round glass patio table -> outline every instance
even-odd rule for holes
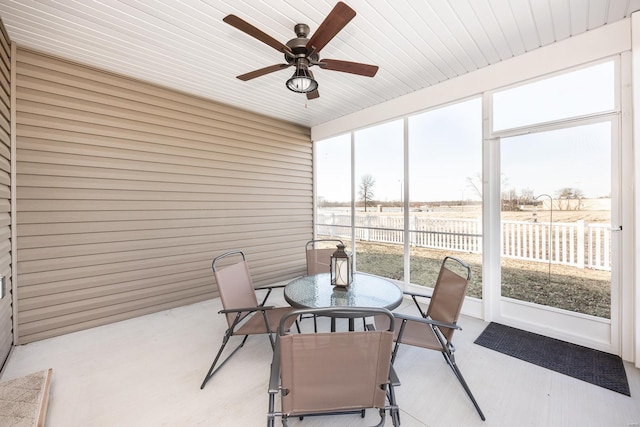
[[[402,302],[403,294],[400,288],[392,282],[384,278],[364,273],[355,273],[352,283],[347,288],[335,287],[330,284],[330,273],[322,273],[321,274],[304,276],[295,279],[288,283],[284,289],[284,298],[292,307],[301,308],[346,307],[370,307],[385,308],[391,310],[399,306]]]

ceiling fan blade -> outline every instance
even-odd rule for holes
[[[234,15],[231,14],[222,19],[223,21],[232,26],[281,52],[291,52],[290,48],[242,19]]]
[[[306,45],[307,52],[313,47],[316,54],[351,20],[356,16],[356,12],[343,2],[338,2],[329,14],[320,25]]]
[[[237,76],[237,78],[243,81],[247,81],[252,79],[258,77],[283,69],[288,68],[291,64],[276,64],[260,69],[241,75]]]
[[[316,88],[314,91],[308,92],[306,94],[307,99],[310,100],[318,98],[320,96],[319,93],[318,89]],[[311,70],[308,70],[309,74],[311,77],[311,78],[315,80],[315,78]]]
[[[323,69],[337,71],[355,74],[370,77],[374,77],[377,72],[379,68],[378,66],[360,63],[346,61],[327,59],[321,59],[319,66]]]

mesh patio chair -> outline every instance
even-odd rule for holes
[[[412,316],[399,313],[394,313],[396,321],[400,321],[400,325],[395,328],[394,339],[396,343],[393,351],[392,362],[396,358],[400,344],[410,345],[432,350],[440,351],[474,405],[480,417],[484,421],[485,417],[461,373],[454,356],[455,348],[452,342],[452,338],[455,330],[461,329],[457,324],[471,276],[471,269],[466,263],[456,258],[447,256],[442,262],[437,280],[431,296],[410,292],[406,292],[413,300],[420,313],[421,317]],[[389,321],[381,315],[374,318],[376,328],[385,328]],[[420,297],[431,299],[426,311],[423,310],[418,301]],[[448,268],[446,263],[453,263],[454,269]],[[464,276],[453,271],[464,270]]]
[[[305,246],[305,250],[307,271],[307,275],[312,275],[330,272],[330,262],[331,256],[335,251],[338,244],[345,244],[339,239],[315,239],[307,242]],[[314,331],[317,331],[317,318],[313,315],[307,315],[300,318],[301,320],[305,318],[313,318],[314,324]]]
[[[307,268],[307,275],[311,275],[330,272],[331,256],[336,250],[338,244],[344,245],[343,241],[339,239],[315,239],[307,242],[305,247]],[[317,317],[309,315],[301,318],[314,318],[314,331],[317,331]],[[366,322],[363,318],[363,329],[366,329]]]
[[[283,317],[280,324],[271,369],[269,388],[269,411],[267,417],[267,426],[274,426],[275,417],[281,417],[283,425],[287,427],[287,419],[292,416],[297,417],[346,413],[359,413],[363,415],[366,408],[378,408],[381,419],[377,427],[384,425],[387,409],[395,426],[399,425],[399,409],[395,400],[394,387],[401,385],[391,365],[394,321],[393,314],[387,310],[380,308],[331,307],[329,308],[296,310]],[[301,314],[316,314],[320,316],[351,318],[377,315],[386,316],[389,327],[384,330],[287,334],[287,320]],[[275,412],[275,402],[277,394],[281,394],[281,411]]]
[[[283,287],[283,285],[261,287],[257,289],[268,289],[262,303],[258,303],[256,294],[244,252],[236,249],[217,256],[212,263],[212,267],[223,307],[218,314],[224,314],[228,327],[224,334],[221,346],[211,366],[200,387],[202,389],[213,375],[243,346],[249,335],[262,334],[268,334],[273,350],[275,343],[272,334],[276,332],[282,317],[294,309],[290,307],[284,307],[264,306],[273,288]],[[244,336],[241,343],[215,368],[230,338],[237,335]],[[234,256],[240,256],[242,260],[225,267],[219,267],[218,264],[222,259]],[[287,329],[295,322],[295,318],[289,318],[285,324]]]
[[[345,244],[339,239],[314,239],[316,240],[311,240],[306,243],[306,253],[307,275],[312,275],[322,273],[328,273],[330,270],[330,259],[338,244]],[[332,244],[331,245],[327,247],[328,244]]]

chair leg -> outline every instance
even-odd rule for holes
[[[398,427],[401,425],[400,418],[400,413],[398,409],[392,409],[391,413],[392,417],[392,422],[394,427]]]
[[[299,320],[301,322],[302,320],[307,319],[313,318],[314,330],[315,333],[317,333],[317,320],[316,315],[307,316],[307,317],[300,315],[296,320],[296,325],[298,333],[302,333],[301,332],[299,324]]]
[[[270,393],[269,396],[269,410],[267,418],[267,427],[274,427],[274,420],[275,398],[274,393]]]
[[[214,370],[215,367],[231,335],[228,331],[223,338],[223,342],[210,368],[201,385],[200,389],[203,389],[206,384],[209,380],[246,342],[248,335],[246,335],[238,347],[236,347],[230,355],[226,357],[222,363]]]
[[[396,339],[395,340],[395,344],[392,352],[391,363],[393,366],[399,347],[399,346],[402,341],[402,339],[405,327],[407,322],[406,319],[403,319],[399,329],[398,335]]]
[[[400,342],[401,341],[396,341],[392,352],[391,363],[393,365],[395,361],[396,356],[399,348]]]
[[[390,408],[390,414],[392,418],[392,422],[394,426],[400,426],[400,414],[396,403],[395,396],[394,386],[390,384],[387,391],[387,398],[389,402]]]
[[[455,361],[454,354],[444,351],[442,353],[449,366],[450,366],[458,380],[471,400],[479,415],[482,420],[485,421],[485,417],[477,402],[463,376]]]

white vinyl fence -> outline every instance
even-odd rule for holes
[[[586,224],[583,220],[572,223],[553,223],[550,228],[549,223],[518,221],[502,221],[502,257],[567,265],[583,268],[610,270],[611,245],[609,224],[596,223]],[[480,253],[482,248],[482,225],[480,219],[429,218],[412,215],[408,226],[411,246],[472,253]],[[354,231],[356,240],[397,244],[404,244],[403,217],[357,214],[355,218]],[[346,238],[351,238],[350,215],[335,213],[318,213],[316,227],[318,235]]]

